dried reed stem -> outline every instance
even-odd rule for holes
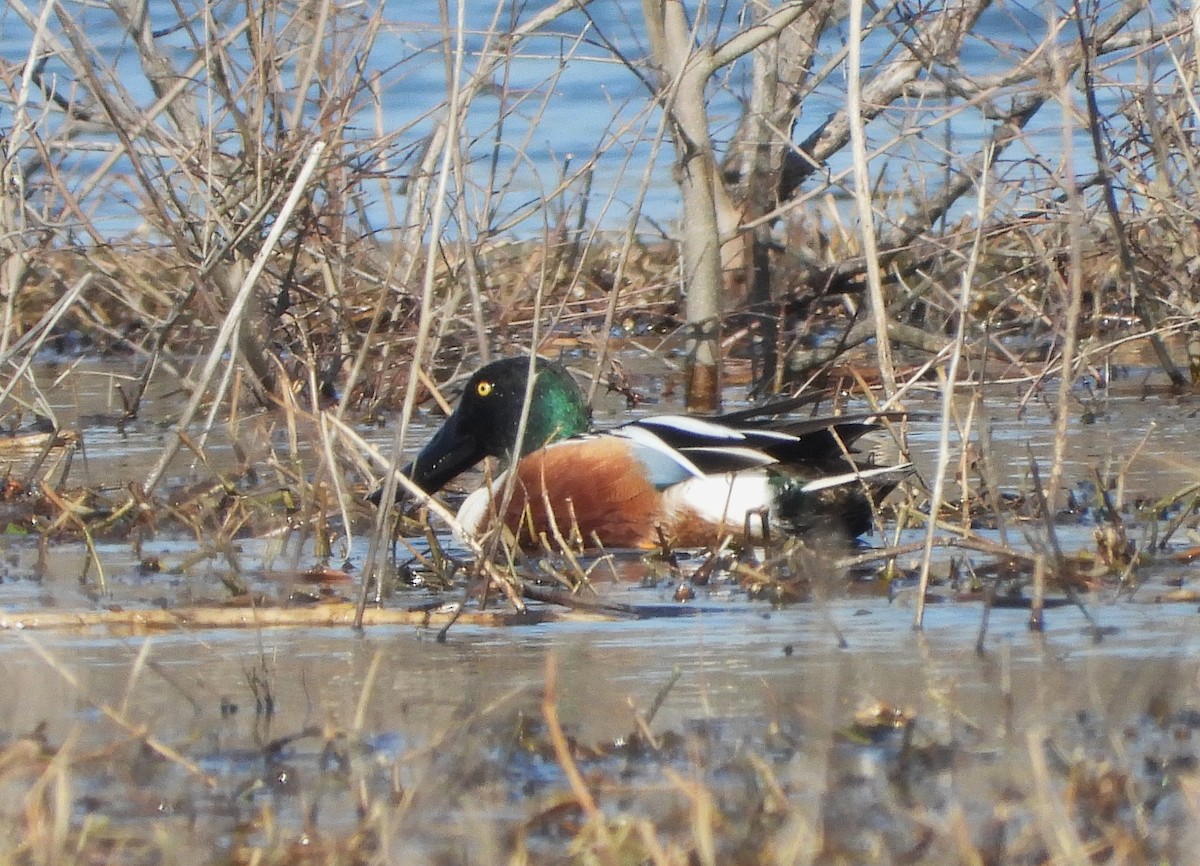
[[[928,589],[934,538],[944,493],[947,472],[951,461],[950,450],[950,436],[954,409],[953,402],[969,321],[972,286],[982,244],[982,234],[986,213],[987,191],[987,175],[979,176],[976,216],[977,220],[976,239],[961,278],[959,296],[957,301],[955,338],[942,390],[937,462],[930,500],[930,519],[927,524],[924,553],[922,557],[914,627],[918,629],[922,628],[926,593]]]

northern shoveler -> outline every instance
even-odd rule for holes
[[[589,547],[630,548],[658,546],[660,536],[681,547],[709,545],[725,534],[760,536],[763,524],[794,534],[824,530],[850,539],[870,530],[873,505],[911,471],[911,466],[856,466],[848,450],[855,440],[878,425],[867,415],[796,419],[776,418],[770,406],[710,418],[670,415],[643,418],[600,432],[592,432],[584,396],[568,370],[539,358],[524,435],[516,461],[517,479],[504,521],[526,547],[536,544],[541,532],[552,540],[555,525],[565,539],[575,533]],[[489,455],[511,465],[527,388],[529,359],[518,357],[496,361],[481,368],[468,380],[459,405],[404,472],[430,494]],[[478,536],[493,523],[507,472],[465,498],[457,517],[465,532]]]

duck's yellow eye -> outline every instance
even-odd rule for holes
[[[482,380],[477,384],[476,391],[478,396],[485,398],[491,394],[494,388],[494,384],[490,381],[486,380]]]

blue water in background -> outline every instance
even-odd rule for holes
[[[501,236],[536,236],[576,203],[582,183],[577,179],[558,197],[551,195],[565,171],[576,171],[594,152],[603,151],[595,167],[588,217],[606,229],[621,230],[633,217],[639,187],[648,176],[647,195],[636,220],[643,236],[667,235],[681,216],[679,197],[672,179],[673,148],[666,140],[655,157],[652,142],[662,122],[647,89],[633,71],[613,56],[614,48],[635,65],[647,54],[640,3],[606,1],[564,16],[522,47],[507,69],[510,103],[521,97],[521,105],[503,120],[503,144],[495,148],[498,88],[475,98],[467,119],[471,182],[465,201],[475,223]],[[380,80],[380,128],[396,135],[391,151],[366,154],[358,165],[389,180],[368,186],[360,205],[372,230],[386,240],[404,213],[405,173],[412,169],[422,141],[444,109],[447,90],[447,45],[437,3],[389,0],[382,8],[384,24],[371,51],[356,58]],[[944,182],[943,149],[961,156],[975,152],[992,127],[976,110],[964,110],[918,140],[889,145],[902,123],[944,113],[944,104],[913,99],[869,124],[870,147],[888,146],[870,165],[883,179],[877,190],[919,194]],[[983,77],[1008,69],[1039,41],[1057,7],[1039,4],[988,9],[962,54],[966,76]],[[99,54],[118,70],[122,85],[143,108],[155,102],[136,51],[111,9],[65,1],[61,5],[82,27]],[[1053,171],[1065,154],[1061,111],[1048,104],[1028,129],[1028,139],[1011,147],[996,171],[1017,186],[1039,160]],[[712,130],[719,147],[735,129],[750,70],[746,61],[717,76],[710,102]],[[114,186],[101,200],[84,202],[84,210],[114,240],[138,227],[141,204],[129,187]],[[800,142],[842,104],[845,90],[844,67],[838,67],[805,98],[793,138]],[[175,4],[151,4],[152,25],[177,69],[185,69],[196,57],[193,37],[179,27]],[[32,33],[11,2],[0,11],[0,59],[18,81]],[[77,134],[62,170],[85,176],[103,159],[114,138],[99,130]],[[468,2],[464,75],[472,72],[494,14],[494,4]],[[1078,125],[1070,139],[1075,176],[1092,172],[1091,144]],[[353,6],[340,21],[341,38],[351,42],[363,31],[374,6]],[[863,45],[867,64],[896,54],[895,42],[881,30]],[[1103,69],[1108,80],[1144,80],[1149,57]],[[77,87],[69,68],[51,56],[43,73],[64,94]],[[364,103],[354,119],[363,141],[377,137],[376,107]],[[826,32],[818,68],[843,44],[848,28],[844,20]],[[244,4],[214,3],[211,9],[221,32],[245,12]],[[484,188],[495,149],[498,170],[493,189],[504,191],[486,215]],[[709,31],[722,39],[740,25],[732,11]],[[1101,110],[1108,113],[1126,93],[1101,88]],[[0,106],[0,131],[10,135],[14,114],[10,100]],[[525,22],[548,2],[519,4],[515,20]],[[848,149],[830,160],[828,171],[836,175],[849,167]],[[847,215],[848,178],[832,191]],[[903,205],[888,205],[884,219],[903,217]],[[1015,193],[1011,207],[1016,212],[1033,205]],[[1147,24],[1162,4],[1148,4],[1141,23]],[[512,7],[504,6],[497,23],[506,30]],[[47,130],[62,122],[59,112],[46,116]],[[203,38],[202,21],[196,16],[190,26]],[[32,102],[39,116],[42,95],[35,91]],[[61,28],[52,15],[50,30],[61,38]],[[1062,41],[1078,38],[1073,28],[1066,28]],[[128,162],[119,162],[114,171],[129,172]],[[973,207],[973,200],[963,202],[959,214]],[[34,153],[27,147],[21,154],[27,163]]]

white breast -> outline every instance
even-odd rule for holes
[[[503,493],[505,473],[501,473],[493,482],[491,487],[486,483],[470,493],[462,503],[456,516],[459,525],[463,533],[469,537],[478,537],[491,526],[497,505],[493,500],[493,496],[499,496]]]

